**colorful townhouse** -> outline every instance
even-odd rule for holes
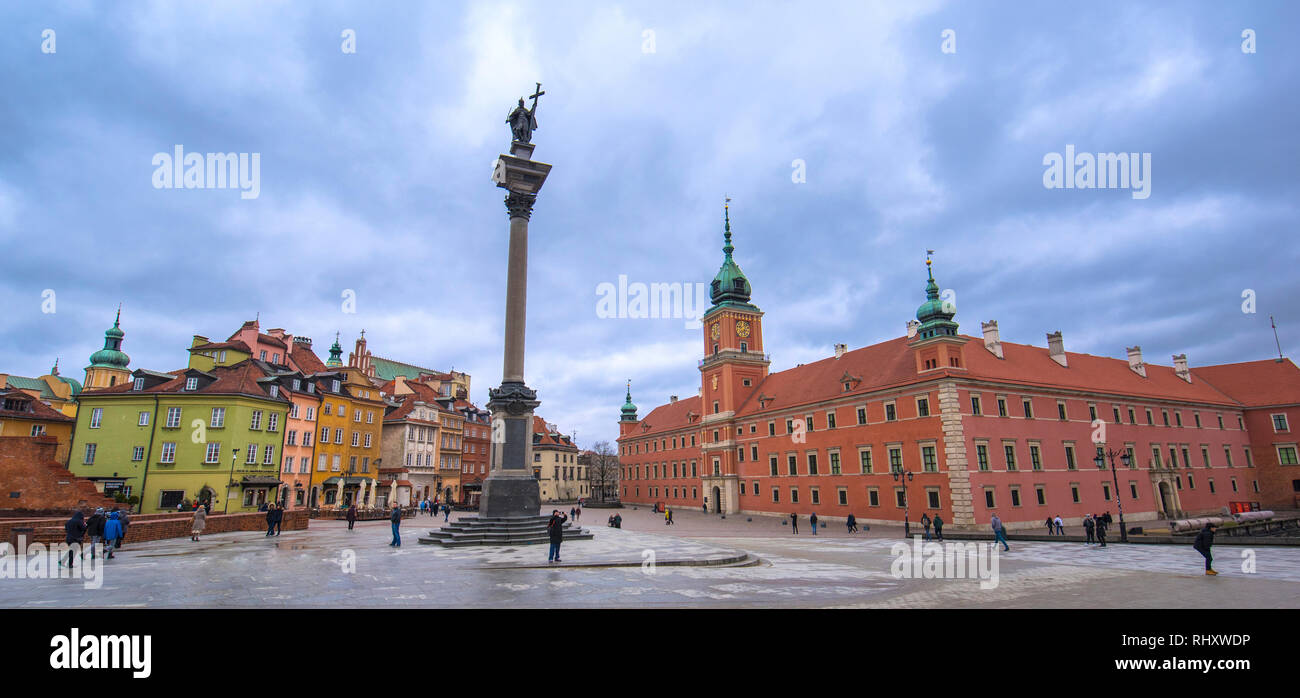
[[[533,472],[539,482],[540,498],[543,503],[558,502],[571,502],[588,496],[589,492],[585,466],[578,462],[579,450],[568,435],[561,434],[556,427],[535,416],[533,427]]]
[[[268,375],[273,376],[282,394],[289,396],[290,404],[285,425],[282,455],[280,503],[287,508],[303,508],[307,506],[311,485],[317,430],[317,416],[323,400],[317,389],[317,380],[298,371],[282,369],[268,366]]]
[[[75,419],[49,406],[26,391],[13,389],[2,389],[0,393],[0,437],[53,437],[57,444],[52,457],[61,465],[67,465],[72,442],[72,436]]]
[[[384,417],[382,445],[383,451],[382,487],[392,487],[395,479],[397,499],[405,506],[414,501],[439,498],[442,491],[442,482],[440,469],[442,409],[432,388],[415,382],[399,396],[394,398]],[[393,380],[383,386],[386,393],[395,386]],[[394,380],[399,385],[406,382],[399,376]]]
[[[207,372],[193,367],[170,373],[136,370],[131,381],[82,393],[69,470],[96,482],[103,493],[140,494],[142,513],[169,511],[184,502],[210,502],[214,511],[229,512],[254,511],[265,502],[275,499],[280,483],[280,457],[290,400],[259,363],[246,359],[230,366],[215,366]]]
[[[487,478],[490,465],[491,439],[492,431],[490,410],[479,408],[468,400],[458,399],[452,405],[463,417],[463,441],[460,483],[463,503],[472,508],[477,507],[482,490],[482,483]]]
[[[74,379],[60,376],[57,359],[49,374],[33,378],[0,373],[0,390],[12,390],[21,391],[68,417],[75,417],[77,406],[76,400],[82,388],[82,383]]]
[[[1269,438],[1264,450],[1290,460],[1289,437],[1247,425],[1250,408],[1269,418],[1296,400],[1294,388],[1259,398],[1257,408],[1238,401],[1204,369],[1191,370],[1184,354],[1165,366],[1146,363],[1137,345],[1122,360],[1066,351],[1061,332],[1049,333],[1046,347],[1002,342],[996,320],[981,324],[982,338],[959,334],[953,306],[942,300],[928,260],[925,298],[903,336],[854,350],[837,343],[833,356],[772,374],[763,345],[763,312],[751,302],[751,284],[734,261],[729,216],[724,214],[724,262],[711,284],[711,305],[702,318],[699,394],[681,400],[674,396],[641,418],[629,392],[619,418],[620,496],[627,502],[690,506],[720,513],[793,514],[899,523],[937,514],[958,527],[986,526],[994,513],[1014,527],[1034,527],[1055,515],[1077,524],[1086,514],[1124,511],[1128,523],[1216,512],[1262,499],[1258,440]]]
[[[381,442],[383,419],[386,406],[379,388],[361,369],[342,365],[341,356],[342,350],[336,338],[323,371],[312,375],[322,402],[317,413],[317,432],[315,448],[315,467],[311,474],[311,492],[308,499],[310,507],[346,507],[355,502],[360,505],[375,504],[382,454]]]

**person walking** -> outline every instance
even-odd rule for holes
[[[919,522],[923,525],[924,533],[923,540],[928,541],[931,539],[930,526],[931,528],[931,520],[925,512],[923,514]]]
[[[1053,535],[1054,529],[1054,523],[1051,517],[1049,515],[1044,522],[1046,526],[1048,535]]]
[[[991,526],[995,534],[995,545],[1000,542],[1003,546],[1003,551],[1009,551],[1009,546],[1006,539],[1003,524],[997,514],[993,514],[991,521]]]
[[[206,526],[206,518],[209,512],[204,508],[200,507],[194,511],[191,528],[192,530],[192,540],[196,542],[200,540],[200,536]]]
[[[1064,536],[1063,525],[1063,521],[1061,517],[1057,515],[1054,520],[1057,535]]]
[[[284,506],[278,503],[274,506],[274,525],[275,535],[279,536],[281,533],[282,524],[285,512]]]
[[[1205,574],[1209,576],[1214,576],[1218,574],[1212,567],[1212,554],[1211,550],[1215,533],[1216,525],[1212,523],[1207,523],[1197,535],[1193,544],[1193,548],[1203,555],[1205,562]]]
[[[582,506],[584,500],[580,499],[576,508],[576,511],[574,519],[575,523],[579,522],[582,512]]]
[[[814,536],[817,535],[818,523],[818,518],[815,512],[811,513],[809,519],[810,527]]]
[[[275,505],[271,504],[265,511],[265,519],[267,528],[266,537],[270,537],[273,535],[275,511]]]
[[[129,512],[128,510],[121,510],[119,513],[119,519],[121,526],[121,534],[114,546],[115,549],[121,549],[123,545],[124,541],[130,521]]]
[[[938,541],[942,541],[942,527],[944,522],[938,513],[933,520],[935,537]]]
[[[576,519],[576,509],[575,507],[571,507],[569,514],[569,518],[572,519]]]
[[[1106,542],[1105,537],[1108,525],[1108,524],[1104,516],[1096,519],[1095,527],[1096,535],[1101,547],[1106,547]]]
[[[348,525],[348,530],[353,530],[357,515],[357,509],[354,503],[348,507],[346,514],[346,518]]]
[[[561,562],[560,553],[560,549],[563,538],[563,528],[564,524],[567,520],[566,516],[558,510],[553,510],[552,514],[548,522],[547,527],[550,545],[548,555],[548,562]]]
[[[791,513],[790,517],[793,534],[798,534],[798,518],[796,513]]]
[[[851,513],[847,515],[846,524],[847,532],[851,534],[857,531],[856,517]]]
[[[443,503],[444,522],[449,522],[449,518],[451,507],[449,503]]]
[[[114,559],[114,547],[122,533],[119,512],[112,511],[105,523],[104,534],[105,540],[110,541],[106,548],[106,559]]]
[[[1095,522],[1091,514],[1089,514],[1084,518],[1083,525],[1086,535],[1085,545],[1092,545],[1095,541],[1094,535],[1095,527]]]
[[[66,567],[72,567],[79,551],[71,548],[74,543],[79,547],[83,542],[87,527],[84,512],[77,509],[65,524],[65,542],[70,546]],[[64,567],[64,562],[60,559],[59,565]]]
[[[86,520],[86,535],[89,539],[89,545],[91,558],[94,559],[96,555],[95,547],[102,542],[104,535],[107,518],[105,514],[104,509],[100,507]]]
[[[667,525],[674,525],[673,516],[671,508],[666,508],[666,515]]]
[[[392,511],[390,515],[390,520],[392,528],[392,541],[389,547],[400,547],[401,543],[400,538],[400,526],[402,518],[402,511],[399,503],[393,502]]]

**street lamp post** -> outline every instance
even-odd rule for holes
[[[239,451],[237,447],[232,449],[232,463],[229,480],[227,487],[227,495],[226,500],[223,506],[223,514],[228,513],[229,502],[231,495],[231,490],[234,484],[233,475],[237,458]]]
[[[914,476],[913,472],[904,470],[900,465],[891,469],[891,474],[896,482],[902,482],[905,513],[904,520],[904,527],[905,537],[910,537],[910,523],[909,519],[910,503],[907,488],[907,483],[913,480]]]
[[[1099,454],[1094,460],[1099,468],[1104,468],[1108,457],[1112,474],[1112,480],[1115,491],[1115,503],[1117,507],[1121,531],[1121,543],[1128,543],[1127,528],[1125,524],[1115,465],[1115,457],[1119,455],[1125,467],[1129,467],[1131,463],[1131,457],[1127,451],[1118,451],[1106,449],[1103,454]],[[1098,444],[1099,448],[1104,448],[1103,444]]]

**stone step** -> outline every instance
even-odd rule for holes
[[[418,541],[422,544],[434,544],[450,547],[478,545],[541,545],[550,543],[549,535],[514,535],[506,533],[470,533],[466,534],[439,532],[430,532],[430,535],[420,537]],[[573,531],[565,530],[564,541],[581,540],[589,540],[594,538],[594,534],[585,530]]]

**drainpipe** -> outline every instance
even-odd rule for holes
[[[147,477],[152,459],[152,447],[157,428],[157,419],[159,407],[159,396],[155,393],[155,409],[151,417],[151,425],[152,427],[146,459],[144,465],[144,473],[142,477],[139,511],[136,513],[143,514],[144,507]]]

